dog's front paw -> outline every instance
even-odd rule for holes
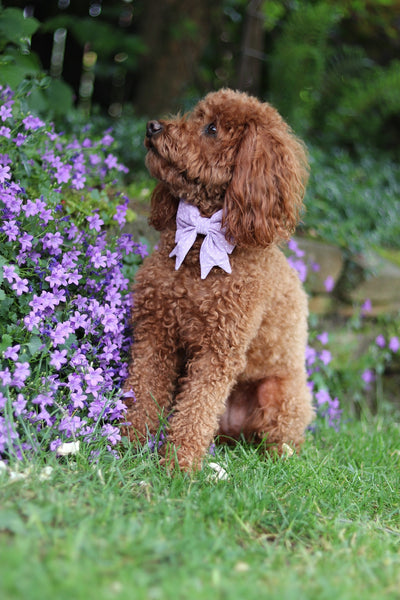
[[[177,447],[169,441],[162,449],[162,457],[159,464],[163,465],[171,474],[175,470],[179,469],[180,470],[189,473],[195,472],[201,470],[202,466],[202,462],[201,458],[195,456],[189,448]]]

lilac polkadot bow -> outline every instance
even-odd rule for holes
[[[178,208],[176,220],[177,228],[175,238],[176,245],[169,257],[176,257],[175,269],[178,270],[183,262],[187,254],[194,243],[198,234],[204,235],[205,237],[200,249],[200,257],[201,279],[205,279],[214,266],[218,266],[228,273],[232,273],[228,255],[233,251],[235,244],[230,243],[225,236],[225,229],[221,227],[223,210],[218,211],[209,218],[202,217],[198,208],[181,199]]]

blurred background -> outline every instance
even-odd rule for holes
[[[25,90],[31,111],[54,122],[57,130],[95,133],[111,127],[120,159],[129,167],[126,182],[138,223],[145,214],[152,185],[145,172],[143,140],[146,120],[189,108],[206,92],[225,86],[242,89],[274,104],[309,148],[311,173],[306,200],[307,211],[299,230],[301,237],[333,245],[340,250],[321,255],[317,244],[307,248],[312,260],[327,267],[321,270],[316,292],[326,293],[323,283],[330,276],[329,298],[318,298],[313,309],[328,313],[333,303],[344,302],[343,312],[367,295],[372,297],[374,311],[386,312],[400,309],[400,167],[400,0],[0,0],[0,84]],[[387,274],[376,281],[375,290],[355,288],[380,271]],[[139,228],[137,235],[146,237],[152,234]]]
[[[397,154],[400,129],[400,0],[44,0],[2,0],[3,7],[19,7],[27,22],[31,16],[38,21],[34,32],[28,29],[25,41],[27,45],[19,56],[16,47],[24,40],[12,39],[13,29],[18,29],[17,19],[9,16],[0,29],[0,39],[14,44],[14,63],[1,65],[1,81],[16,86],[28,73],[32,76],[41,69],[51,76],[52,82],[43,98],[35,97],[38,108],[54,118],[63,117],[74,105],[89,114],[94,111],[115,118],[134,112],[137,116],[154,117],[188,107],[207,91],[226,85],[248,91],[274,103],[298,134],[322,144],[344,145],[352,148],[358,144],[369,145]]]

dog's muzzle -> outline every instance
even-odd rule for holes
[[[150,122],[149,120],[146,126],[146,137],[150,139],[158,134],[163,130],[163,126],[159,121],[155,120],[151,120]]]

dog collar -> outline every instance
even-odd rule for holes
[[[169,257],[176,257],[175,270],[179,269],[189,251],[193,245],[198,234],[206,236],[205,237],[200,249],[200,257],[201,279],[205,279],[213,267],[217,266],[221,268],[227,273],[231,274],[231,267],[228,255],[233,251],[235,244],[230,243],[225,236],[225,228],[222,227],[222,209],[218,211],[209,218],[201,216],[199,209],[195,206],[187,203],[184,199],[181,199],[179,205],[176,218],[177,228],[175,238],[176,245]]]

